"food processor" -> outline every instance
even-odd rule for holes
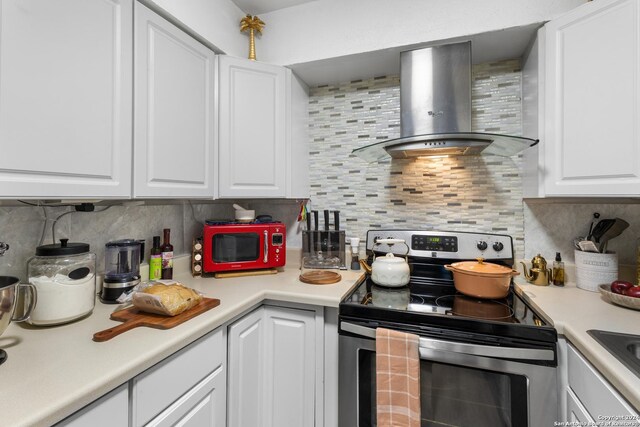
[[[103,303],[112,304],[118,303],[117,299],[124,293],[129,291],[140,282],[140,258],[141,246],[140,241],[132,239],[123,239],[106,243],[105,248],[105,273],[100,298]]]

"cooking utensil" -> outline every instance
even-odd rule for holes
[[[520,274],[516,270],[496,264],[489,263],[485,263],[481,257],[476,261],[469,261],[457,262],[443,267],[453,273],[454,285],[458,291],[466,295],[482,299],[496,299],[505,297],[508,294],[511,282],[511,278]]]
[[[606,251],[608,241],[614,238],[619,236],[625,229],[629,227],[629,223],[624,220],[619,218],[615,218],[612,225],[599,237],[599,243],[600,243],[598,248],[600,253],[605,253]]]
[[[108,329],[98,332],[93,335],[93,340],[97,342],[103,342],[131,329],[141,326],[145,326],[160,329],[170,329],[192,318],[217,306],[220,304],[220,300],[205,297],[198,305],[175,316],[168,316],[157,314],[143,312],[134,307],[130,307],[111,313],[110,320],[123,321],[124,323]]]
[[[600,239],[604,234],[608,230],[612,227],[615,222],[615,219],[603,219],[597,223],[592,232],[592,236],[591,240],[595,241],[595,243],[600,243]]]
[[[34,285],[30,284],[20,284],[20,279],[9,276],[0,276],[0,335],[3,333],[12,321],[19,322],[27,320],[35,307],[37,302],[37,291]],[[26,306],[21,316],[14,316],[20,288],[25,288],[27,291],[27,296],[25,300]],[[0,350],[0,364],[6,360],[7,356],[5,350]]]
[[[600,218],[600,214],[598,212],[594,212],[593,215],[593,219],[590,225],[589,231],[586,238],[580,240],[590,240],[595,221]]]
[[[578,243],[578,245],[577,249],[578,249],[584,252],[593,252],[595,253],[599,252],[599,251],[596,245],[593,241],[589,240],[583,240]]]

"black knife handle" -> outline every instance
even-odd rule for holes
[[[306,217],[307,230],[311,230],[311,216],[308,211]]]
[[[318,216],[318,212],[317,210],[313,210],[312,212],[314,217],[314,228],[317,232],[319,225]]]
[[[326,209],[323,211],[324,215],[324,228],[327,232],[330,228],[329,213],[330,211]]]
[[[340,221],[339,217],[340,215],[340,211],[336,210],[337,211],[333,211],[334,217],[334,227],[335,231],[339,231],[340,229]]]

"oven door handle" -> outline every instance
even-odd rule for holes
[[[425,354],[430,350],[444,351],[454,353],[505,359],[522,360],[553,361],[555,357],[553,350],[547,349],[535,349],[480,345],[480,344],[461,343],[430,338],[419,337],[419,347],[421,358],[428,359]],[[340,324],[342,329],[353,334],[372,339],[376,339],[376,329],[342,321]]]

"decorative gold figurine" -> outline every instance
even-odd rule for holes
[[[240,21],[240,31],[242,32],[249,31],[249,60],[256,60],[255,45],[255,39],[254,30],[261,34],[265,23],[256,16],[252,16],[248,14]]]

